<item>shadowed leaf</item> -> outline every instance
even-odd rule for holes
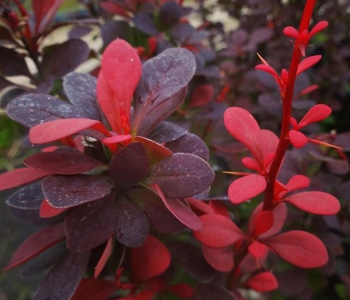
[[[0,47],[1,66],[0,71],[0,76],[6,77],[9,76],[14,76],[19,75],[31,77],[31,74],[23,57],[17,52],[15,50],[3,47]]]
[[[39,209],[44,198],[44,196],[42,192],[41,183],[42,182],[36,182],[36,183],[26,186],[22,188],[13,194],[6,200],[6,204],[9,206],[21,209],[25,209],[29,210],[34,209]]]
[[[107,262],[112,252],[112,238],[109,238],[107,242],[106,246],[95,268],[94,274],[94,278],[97,278],[103,269]]]
[[[114,282],[100,279],[84,278],[83,278],[80,283],[71,300],[97,300],[106,299],[117,289],[115,284]]]
[[[202,249],[205,259],[214,269],[219,271],[222,272],[229,272],[233,269],[234,263],[233,257],[234,257],[233,253],[233,249],[232,245],[224,247],[217,248],[213,248],[205,245],[202,245]]]

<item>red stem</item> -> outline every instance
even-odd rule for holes
[[[296,39],[294,46],[292,57],[288,73],[288,78],[285,90],[282,94],[283,109],[281,131],[280,137],[275,157],[271,165],[268,175],[266,176],[267,186],[264,198],[263,210],[273,210],[274,187],[276,179],[284,157],[290,143],[288,136],[290,129],[290,121],[292,104],[296,75],[299,63],[302,56]],[[299,32],[309,29],[308,28],[314,7],[317,0],[307,0],[303,13],[299,28]]]

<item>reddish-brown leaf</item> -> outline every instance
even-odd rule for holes
[[[108,298],[117,288],[114,282],[112,281],[108,281],[100,279],[84,278],[83,278],[80,283],[71,300],[99,300]]]
[[[64,229],[63,224],[59,224],[54,226],[46,228],[40,231],[35,233],[27,238],[16,251],[13,255],[9,263],[2,271],[11,269],[29,260],[33,257],[37,255],[56,244],[58,242],[65,237],[65,233]]]
[[[262,243],[263,243],[287,261],[301,268],[315,268],[320,267],[326,264],[328,260],[328,253],[326,248],[322,242],[315,236],[307,232],[296,230],[277,235],[260,241]]]
[[[209,84],[204,84],[199,86],[191,93],[191,95],[189,105],[189,107],[199,107],[203,106],[207,104],[213,99],[214,93],[214,89],[213,85]]]
[[[209,264],[210,265],[215,269],[221,272],[229,272],[233,269],[234,263],[233,257],[234,257],[233,251],[233,247],[232,246],[228,246],[219,248],[214,248],[204,245],[202,245],[202,250],[204,257]]]
[[[171,261],[171,257],[169,252],[165,245],[157,238],[155,236],[149,235],[146,240],[143,246],[131,250],[131,260],[132,276],[135,281],[144,281],[161,274],[169,267]]]

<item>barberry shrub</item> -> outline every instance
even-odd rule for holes
[[[334,216],[340,211],[340,202],[327,189],[318,187],[315,179],[328,171],[338,176],[347,173],[346,136],[331,134],[315,134],[315,125],[331,115],[332,110],[328,104],[297,99],[318,89],[305,75],[323,58],[318,54],[308,56],[310,42],[329,26],[327,21],[320,21],[308,29],[317,0],[306,0],[298,29],[287,25],[278,40],[286,39],[292,52],[289,67],[278,72],[269,64],[262,46],[268,47],[275,28],[273,22],[265,20],[263,28],[251,30],[242,16],[242,27],[231,33],[224,50],[214,52],[216,39],[225,35],[221,27],[207,21],[196,29],[189,21],[190,9],[181,1],[83,1],[92,18],[52,24],[62,1],[32,1],[32,16],[20,1],[0,2],[2,22],[0,37],[12,47],[0,47],[0,87],[5,89],[3,99],[8,117],[28,129],[28,137],[31,149],[17,168],[0,175],[0,191],[16,189],[6,201],[10,214],[23,223],[37,226],[38,230],[27,237],[13,254],[2,271],[22,266],[24,274],[30,275],[44,271],[46,275],[33,296],[33,300],[188,299],[250,299],[252,290],[259,293],[280,289],[284,296],[310,300],[319,290],[311,291],[306,270],[318,268],[324,276],[334,275],[334,231],[345,231]],[[237,76],[244,68],[238,65],[255,50],[261,63],[255,66],[259,108],[254,109],[253,100],[245,100],[249,92],[250,73]],[[45,46],[45,38],[57,29],[72,25],[67,42]],[[80,37],[93,33],[96,26],[101,30],[103,47],[101,55]],[[75,69],[91,57],[98,58],[98,66],[86,74]],[[30,88],[10,81],[14,75],[24,75],[31,84]],[[324,167],[316,170],[303,161],[309,155]],[[249,4],[253,10],[268,9],[268,0]],[[205,21],[207,12],[201,1],[198,10]],[[299,288],[288,287],[286,283],[291,275]],[[34,63],[36,71],[28,70],[26,59]],[[237,8],[244,10],[241,1],[233,1]],[[234,89],[240,79],[244,91]],[[304,168],[296,168],[298,158]]]

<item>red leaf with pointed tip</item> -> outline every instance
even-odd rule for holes
[[[332,110],[330,107],[324,104],[318,104],[314,106],[306,113],[302,119],[298,124],[298,129],[300,129],[309,124],[321,121],[328,117],[331,114]]]
[[[214,89],[213,85],[209,84],[204,84],[199,86],[191,93],[191,95],[189,105],[189,107],[199,107],[204,106],[210,102],[213,98],[214,94]]]
[[[117,39],[108,45],[102,56],[101,65],[101,72],[98,79],[97,86],[97,91],[98,101],[102,110],[110,124],[113,130],[119,134],[127,134],[130,132],[125,132],[125,125],[130,126],[130,111],[132,98],[137,85],[141,77],[142,65],[139,57],[133,47],[125,41],[121,39]],[[102,95],[107,85],[109,88],[108,95]]]
[[[40,211],[39,213],[41,218],[50,218],[60,214],[61,213],[67,210],[69,208],[57,208],[53,207],[48,203],[46,199],[44,199],[40,207]]]
[[[151,278],[159,275],[163,273],[169,266],[171,261],[171,257],[169,252],[165,245],[157,238],[155,236],[149,235],[146,240],[143,246],[136,248],[131,249],[131,262],[132,276],[135,281],[145,281]]]
[[[193,198],[186,198],[187,203],[193,208],[197,211],[197,214],[209,214],[214,213],[214,211],[210,205],[201,200],[200,200]]]
[[[249,245],[248,249],[249,253],[253,256],[257,258],[259,258],[265,256],[267,253],[268,249],[265,245],[258,242],[258,241],[254,241]]]
[[[314,65],[320,60],[322,56],[320,55],[315,55],[306,58],[300,62],[298,66],[297,73],[296,75],[298,76],[298,75]]]
[[[310,38],[311,37],[321,31],[328,27],[328,22],[326,21],[321,21],[317,23],[312,29],[309,34]]]
[[[252,198],[257,196],[265,190],[266,186],[266,181],[264,177],[256,174],[251,174],[253,175],[248,175],[240,178],[233,181],[229,187],[228,192],[229,197],[231,202],[235,204],[239,204]]]
[[[106,136],[111,136],[108,130],[98,121],[89,119],[79,118],[73,118],[69,119],[64,119],[56,120],[40,124],[35,126],[30,129],[29,133],[29,137],[30,141],[34,144],[42,144],[52,142],[78,133],[86,129],[93,129],[101,133]]]
[[[35,34],[41,33],[54,17],[59,7],[63,2],[63,0],[48,0],[44,1],[40,0],[33,0],[32,2],[32,6],[35,18]]]
[[[219,248],[214,248],[204,245],[202,245],[202,249],[203,255],[205,259],[208,263],[211,266],[215,269],[221,272],[229,272],[233,269],[234,263],[233,257],[234,257],[233,249],[232,245],[230,246],[223,247]]]
[[[283,201],[290,203],[302,210],[310,213],[322,215],[333,215],[339,212],[340,208],[340,203],[335,197],[330,194],[324,192],[316,191],[311,191],[309,192],[303,192],[291,195],[286,197]]]
[[[289,135],[290,142],[291,142],[294,147],[298,149],[304,147],[307,143],[307,137],[302,133],[298,131],[294,130],[290,130]]]
[[[27,261],[36,256],[47,249],[51,247],[65,237],[65,232],[62,223],[54,226],[45,228],[42,230],[33,234],[26,239],[20,246],[13,255],[9,263],[2,271],[8,270],[13,268]]]
[[[80,283],[71,300],[99,300],[108,298],[117,288],[115,284],[115,282],[99,279],[85,278],[83,278]]]
[[[224,123],[226,127],[230,134],[249,149],[256,158],[259,157],[259,150],[260,150],[257,146],[257,140],[260,133],[260,129],[259,125],[252,115],[246,110],[238,107],[230,107],[225,111],[224,118]]]
[[[274,290],[278,288],[278,283],[276,279],[272,273],[267,271],[258,274],[249,278],[245,284],[245,286],[246,286],[255,290],[259,292],[266,292]]]
[[[44,171],[34,169],[30,168],[21,168],[1,174],[0,175],[0,191],[13,188],[22,185],[29,183],[47,176],[52,174],[51,173]]]
[[[215,248],[225,247],[231,245],[237,241],[246,238],[245,234],[235,225],[232,221],[225,217],[217,214],[202,215],[200,218],[204,226],[203,230],[193,232],[195,238],[205,245]]]
[[[109,238],[107,242],[106,246],[95,268],[94,274],[94,278],[97,278],[103,269],[107,262],[112,252],[112,238]]]
[[[269,210],[264,210],[266,211],[261,211],[257,214],[255,218],[254,227],[253,231],[251,235],[255,238],[256,238],[267,231],[272,227],[274,222],[274,218],[273,211]]]
[[[266,245],[284,259],[298,267],[303,268],[315,268],[320,267],[326,264],[328,260],[328,254],[327,250],[321,240],[320,240],[315,236],[307,232],[297,230],[291,231],[274,236],[260,241]]]
[[[152,188],[155,192],[162,200],[165,205],[172,214],[182,223],[188,227],[193,230],[201,230],[203,229],[203,225],[200,219],[199,218],[185,203],[178,199],[167,199],[163,193],[158,185],[153,185]]]
[[[31,156],[24,160],[24,163],[28,166],[39,170],[43,170],[49,172],[53,174],[77,174],[84,173],[102,165],[102,162],[87,156],[77,151],[65,150],[53,152],[48,152],[38,153]]]

